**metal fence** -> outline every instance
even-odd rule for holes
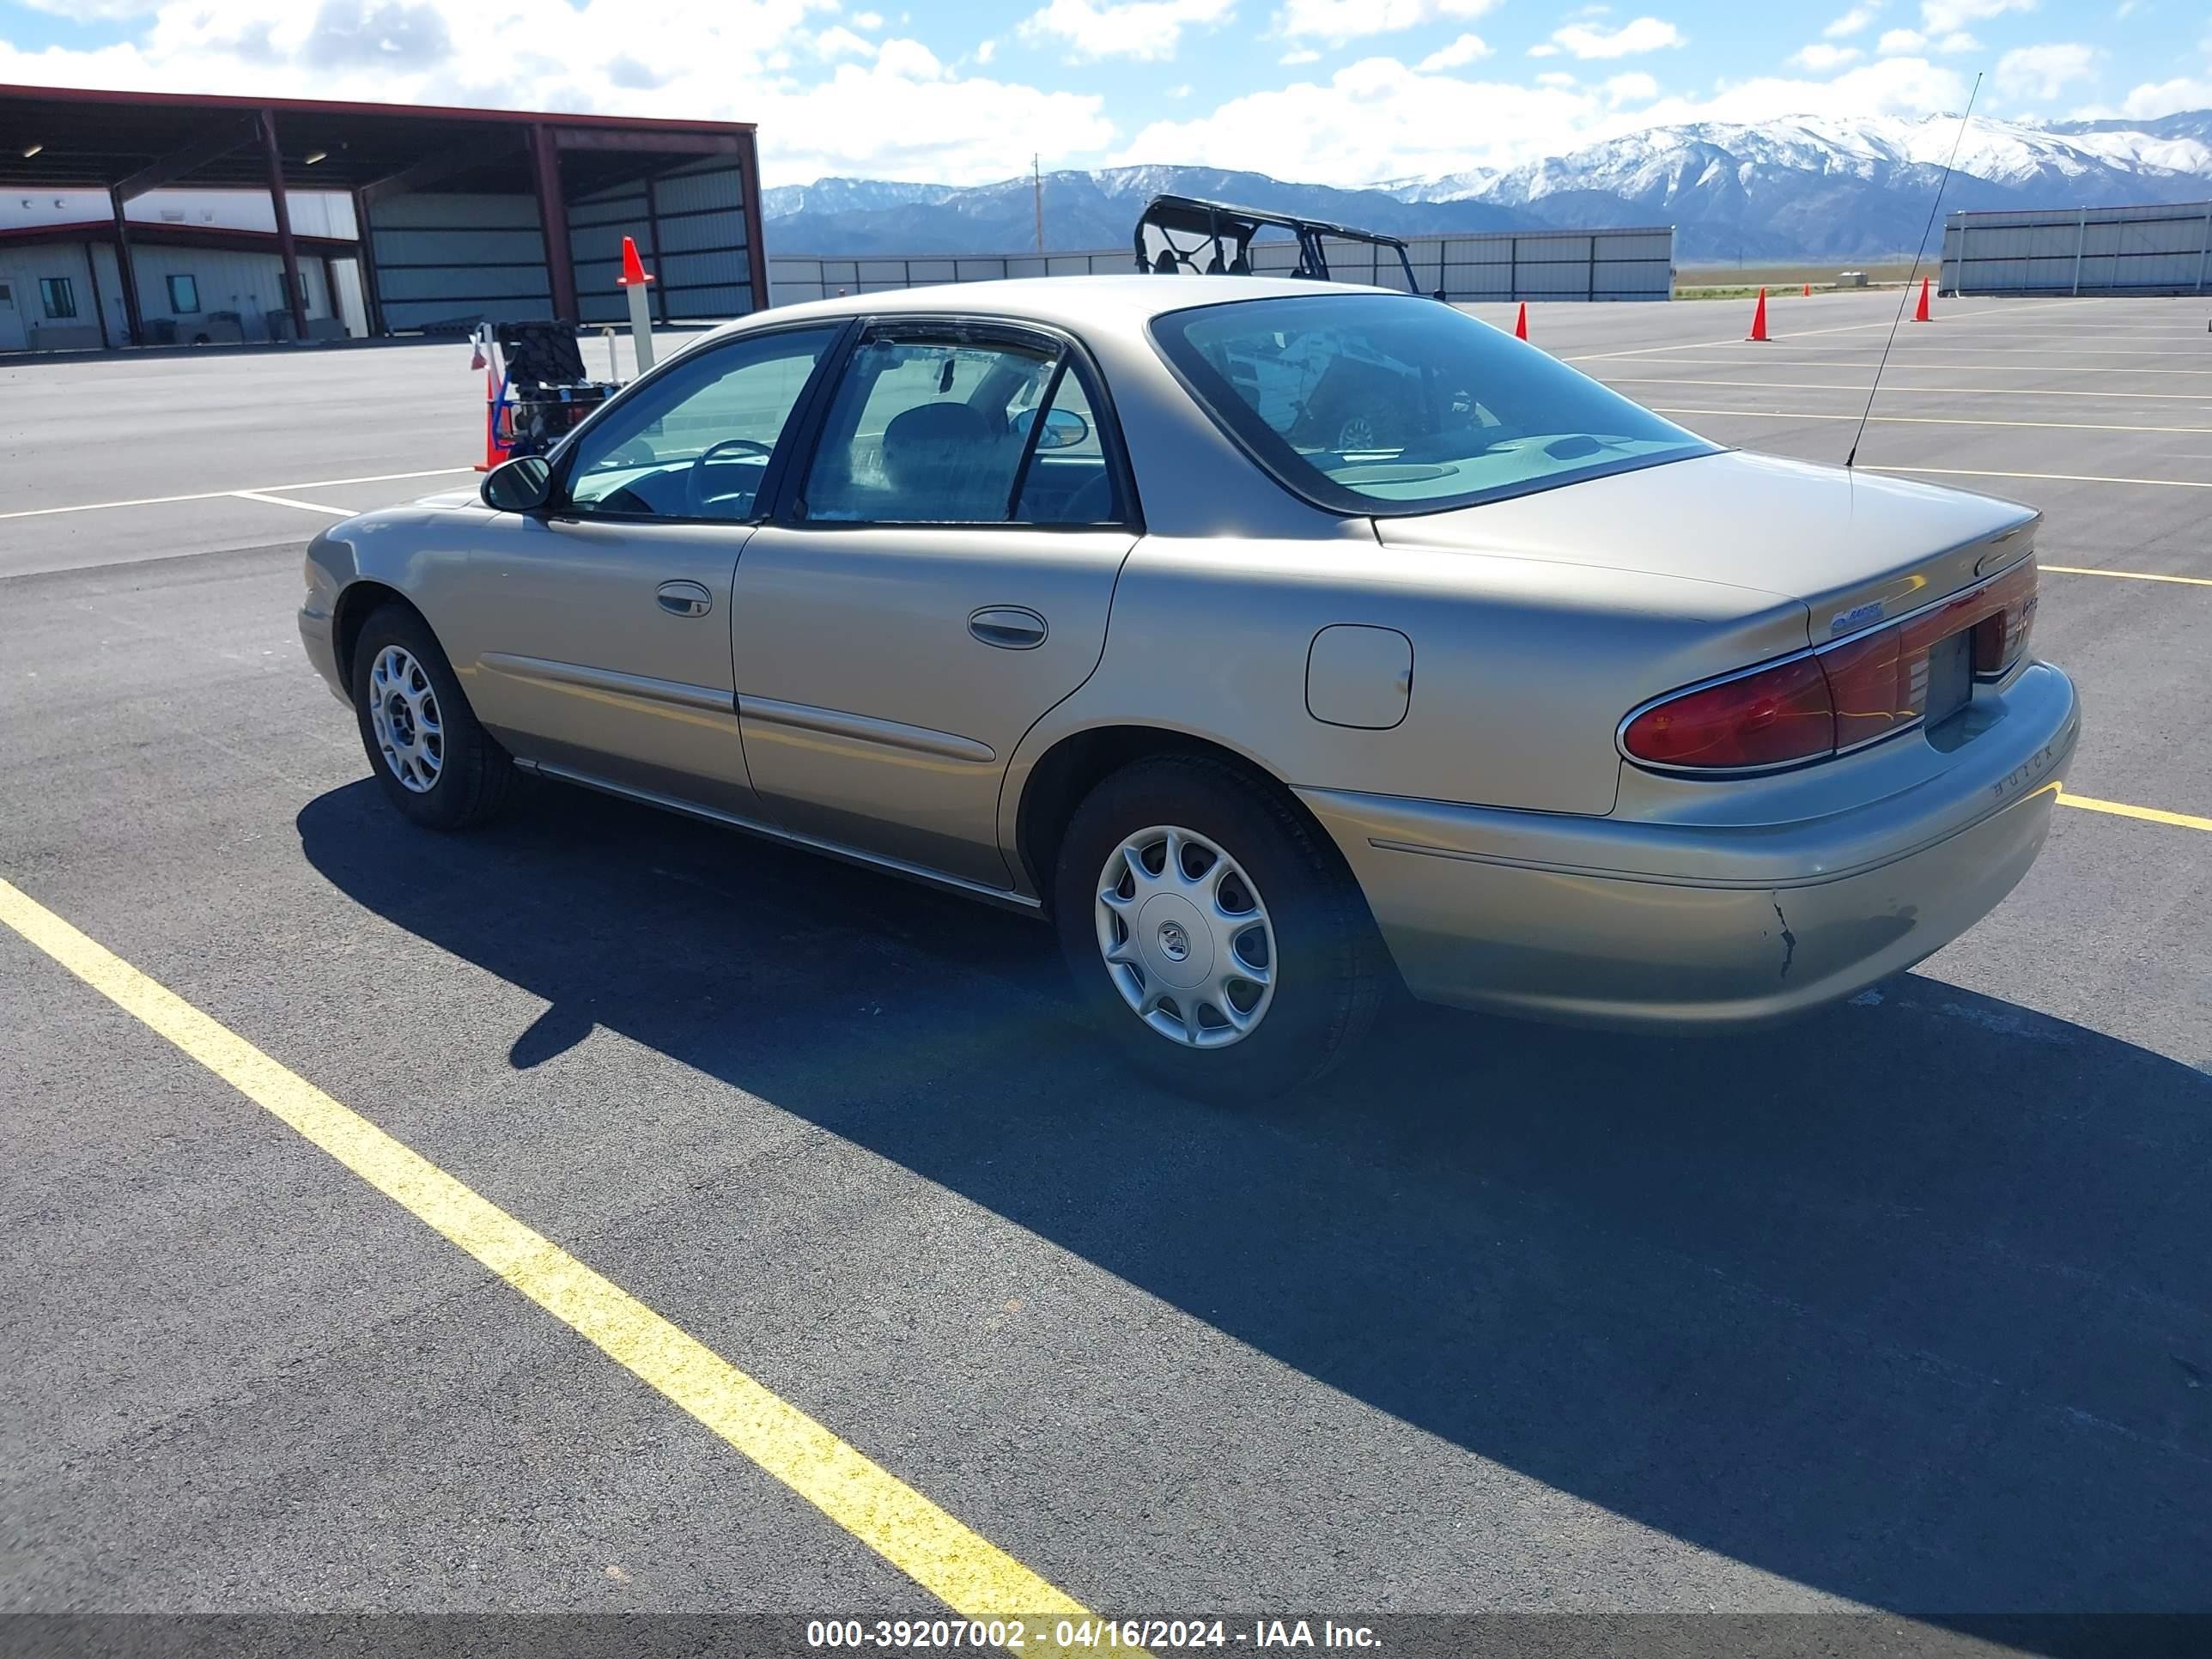
[[[2212,201],[2182,204],[2049,210],[1955,212],[1947,217],[1940,285],[1948,293],[2112,295],[2204,293],[2212,268]]]
[[[1613,301],[1667,300],[1672,294],[1674,231],[1666,227],[1574,231],[1516,231],[1407,239],[1419,290],[1464,301],[1532,300]],[[1040,255],[836,257],[772,254],[769,260],[771,305],[944,283],[1030,276],[1132,272],[1134,251],[1126,248]],[[1368,244],[1327,240],[1331,273],[1340,280],[1402,288],[1405,279],[1393,252]],[[1255,274],[1286,273],[1297,264],[1296,244],[1284,240],[1256,243],[1251,250]]]

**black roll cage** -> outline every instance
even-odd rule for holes
[[[1331,279],[1323,240],[1329,237],[1361,242],[1396,252],[1409,293],[1420,293],[1406,242],[1397,237],[1345,225],[1193,197],[1161,193],[1152,199],[1137,222],[1133,239],[1137,271],[1143,274],[1250,275],[1250,247],[1257,231],[1265,226],[1287,229],[1294,234],[1299,252],[1295,277],[1324,281]],[[1157,231],[1160,246],[1157,252],[1147,248],[1147,230]]]

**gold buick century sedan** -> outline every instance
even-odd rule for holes
[[[780,308],[712,332],[626,389],[545,457],[511,460],[470,493],[340,521],[310,546],[301,625],[311,659],[356,715],[371,768],[399,813],[441,830],[484,822],[525,769],[684,811],[1050,918],[1087,1011],[1153,1074],[1191,1094],[1251,1098],[1297,1086],[1352,1047],[1389,988],[1471,1009],[1664,1030],[1765,1019],[1842,998],[1950,942],[2003,899],[2039,852],[2079,727],[2073,684],[2027,650],[2038,596],[2031,509],[1957,490],[1723,449],[1435,300],[1294,280],[1126,276],[967,284]]]

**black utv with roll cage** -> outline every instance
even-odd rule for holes
[[[1401,381],[1422,377],[1420,367],[1375,355],[1339,341],[1318,372],[1298,349],[1253,347],[1217,365],[1246,401],[1292,441],[1305,447],[1346,453],[1389,449],[1404,441],[1397,428],[1409,404],[1400,393]],[[1330,281],[1324,238],[1354,240],[1395,253],[1407,293],[1420,294],[1406,244],[1396,237],[1325,222],[1183,196],[1162,195],[1153,198],[1137,223],[1134,243],[1138,270],[1158,275],[1252,276],[1250,251],[1256,233],[1264,226],[1291,230],[1297,242],[1297,264],[1289,276]],[[1455,410],[1472,410],[1471,401],[1462,392],[1454,398]]]
[[[1324,281],[1331,279],[1324,239],[1356,241],[1395,254],[1407,293],[1420,293],[1405,241],[1395,237],[1335,223],[1196,198],[1164,194],[1155,196],[1138,220],[1133,240],[1138,271],[1155,274],[1251,275],[1251,246],[1261,228],[1288,230],[1297,241],[1297,262],[1289,276]]]

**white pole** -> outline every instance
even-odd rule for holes
[[[652,368],[654,363],[649,297],[646,283],[639,283],[628,286],[628,299],[630,326],[637,371],[641,375]]]

